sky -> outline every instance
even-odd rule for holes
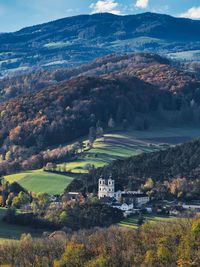
[[[15,31],[27,26],[30,26],[54,20],[65,17],[82,14],[91,14],[95,13],[108,12],[119,15],[134,14],[145,12],[152,12],[168,14],[179,17],[185,17],[195,19],[200,19],[200,0],[0,0],[0,32],[6,32]]]

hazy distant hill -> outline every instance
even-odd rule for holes
[[[196,21],[180,18],[175,18],[170,16],[151,13],[145,13],[137,15],[119,16],[105,13],[107,14],[83,15],[70,17],[47,23],[31,27],[25,28],[19,31],[12,33],[0,34],[0,41],[1,45],[0,52],[0,58],[1,70],[19,70],[23,71],[29,69],[31,66],[48,68],[62,66],[67,66],[76,65],[110,53],[116,52],[120,53],[132,51],[150,51],[166,53],[175,53],[181,51],[195,50],[196,51],[200,50],[200,21]]]

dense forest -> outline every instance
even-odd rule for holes
[[[15,266],[26,267],[30,266],[47,267],[141,267],[174,267],[178,266],[191,267],[198,267],[200,264],[199,254],[200,232],[200,221],[198,217],[197,219],[180,219],[171,223],[158,222],[156,223],[146,223],[137,230],[125,228],[113,227],[105,229],[95,229],[88,231],[82,231],[72,234],[66,234],[62,231],[49,234],[46,233],[42,239],[35,239],[28,235],[22,235],[20,242],[5,242],[0,245],[0,264],[3,266]]]
[[[187,73],[184,69],[189,69],[192,67],[179,66],[173,67],[171,62],[167,59],[155,54],[145,53],[131,53],[133,54],[121,55],[117,55],[115,54],[96,59],[95,61],[77,67],[52,70],[35,70],[27,74],[19,75],[2,79],[0,86],[0,93],[1,97],[0,102],[3,102],[17,96],[29,93],[41,91],[41,90],[69,79],[81,76],[100,76],[111,75],[115,72],[115,77],[125,75],[129,77],[137,77],[142,80],[160,88],[159,89],[173,91],[182,90],[192,83],[198,82],[194,75],[196,71],[193,71],[192,75]],[[194,63],[193,68],[194,70]]]
[[[99,177],[102,176],[108,178],[111,174],[114,179],[119,190],[124,188],[134,190],[138,189],[148,181],[150,177],[155,183],[149,189],[153,189],[158,198],[160,197],[159,193],[163,193],[162,197],[170,196],[167,192],[171,191],[175,197],[178,197],[180,192],[182,193],[182,197],[195,198],[199,198],[200,174],[200,139],[197,140],[156,152],[150,153],[146,153],[123,160],[118,160],[103,168],[99,168],[92,171],[89,175],[85,175],[81,180],[79,179],[72,181],[67,190],[83,190],[86,188],[91,192],[94,188],[96,191]]]
[[[45,151],[53,146],[61,145],[87,135],[92,127],[96,127],[97,123],[101,124],[104,129],[108,129],[108,121],[112,118],[115,122],[116,126],[121,127],[126,121],[126,127],[132,126],[140,131],[161,123],[165,125],[177,125],[200,124],[200,92],[198,80],[195,76],[186,73],[171,66],[168,60],[156,55],[137,53],[132,55],[118,56],[110,56],[97,60],[90,64],[69,70],[63,70],[52,72],[36,72],[28,75],[2,80],[2,99],[10,99],[0,105],[0,174],[14,173],[21,170],[41,168],[49,162],[55,162],[56,160],[47,156]],[[67,160],[74,156],[74,151],[64,151],[60,147],[60,154]],[[22,96],[13,97],[22,94]],[[90,73],[90,77],[86,76]]]

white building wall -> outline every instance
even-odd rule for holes
[[[106,180],[101,178],[99,180],[98,193],[98,197],[99,199],[105,197],[114,197],[115,195],[115,186],[114,179],[113,181],[110,177],[106,183]]]

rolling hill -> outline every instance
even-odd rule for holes
[[[1,119],[0,126],[1,154],[4,160],[0,165],[5,170],[9,166],[4,162],[13,162],[13,170],[20,170],[16,160],[22,161],[29,160],[32,155],[37,155],[33,160],[42,167],[43,161],[40,151],[54,145],[59,145],[87,135],[91,126],[95,126],[98,120],[102,122],[106,127],[111,115],[119,125],[125,118],[128,123],[136,119],[138,113],[144,113],[138,124],[144,127],[145,115],[155,111],[158,107],[158,103],[163,101],[163,105],[170,109],[170,102],[165,102],[169,97],[170,93],[166,91],[162,91],[136,78],[112,78],[80,77],[42,91],[38,93],[25,95],[21,97],[13,99],[1,105],[0,106]]]
[[[167,59],[155,54],[149,53],[130,53],[132,54],[118,55],[114,54],[99,58],[89,63],[73,68],[61,68],[57,70],[51,71],[44,70],[34,71],[28,74],[21,75],[2,79],[0,85],[0,102],[4,102],[12,98],[25,94],[37,92],[49,87],[56,86],[58,87],[60,83],[71,79],[83,76],[94,77],[104,77],[112,78],[113,74],[116,78],[125,76],[130,77],[136,77],[146,82],[163,90],[172,91],[176,91],[183,90],[187,87],[197,83],[198,79],[195,77],[195,73],[188,73],[191,67],[186,68],[185,66],[175,66]]]
[[[1,146],[0,153],[1,160],[0,165],[0,174],[7,174],[32,169],[40,169],[48,162],[44,155],[43,151],[54,146],[58,146],[82,137],[88,135],[90,128],[95,127],[99,121],[104,129],[108,129],[108,122],[111,117],[119,128],[124,124],[135,127],[135,129],[143,130],[156,125],[200,125],[199,110],[200,103],[198,78],[172,66],[169,61],[157,55],[144,53],[136,53],[131,55],[117,56],[108,56],[97,60],[89,64],[69,70],[61,70],[53,72],[39,72],[2,81],[2,89],[6,87],[8,91],[13,89],[19,97],[7,96],[9,100],[0,104],[0,142]],[[58,80],[50,85],[47,80]]]
[[[33,67],[54,68],[65,66],[69,67],[89,61],[97,57],[110,54],[114,52],[121,53],[135,51],[150,51],[164,53],[175,52],[200,49],[200,21],[195,21],[187,19],[170,17],[172,16],[150,13],[146,13],[135,15],[121,16],[105,13],[106,14],[83,15],[70,17],[47,23],[26,28],[16,32],[1,34],[0,37],[1,46],[0,53],[0,63],[2,75],[5,75],[8,69],[10,73],[17,71],[25,71],[29,70]]]

